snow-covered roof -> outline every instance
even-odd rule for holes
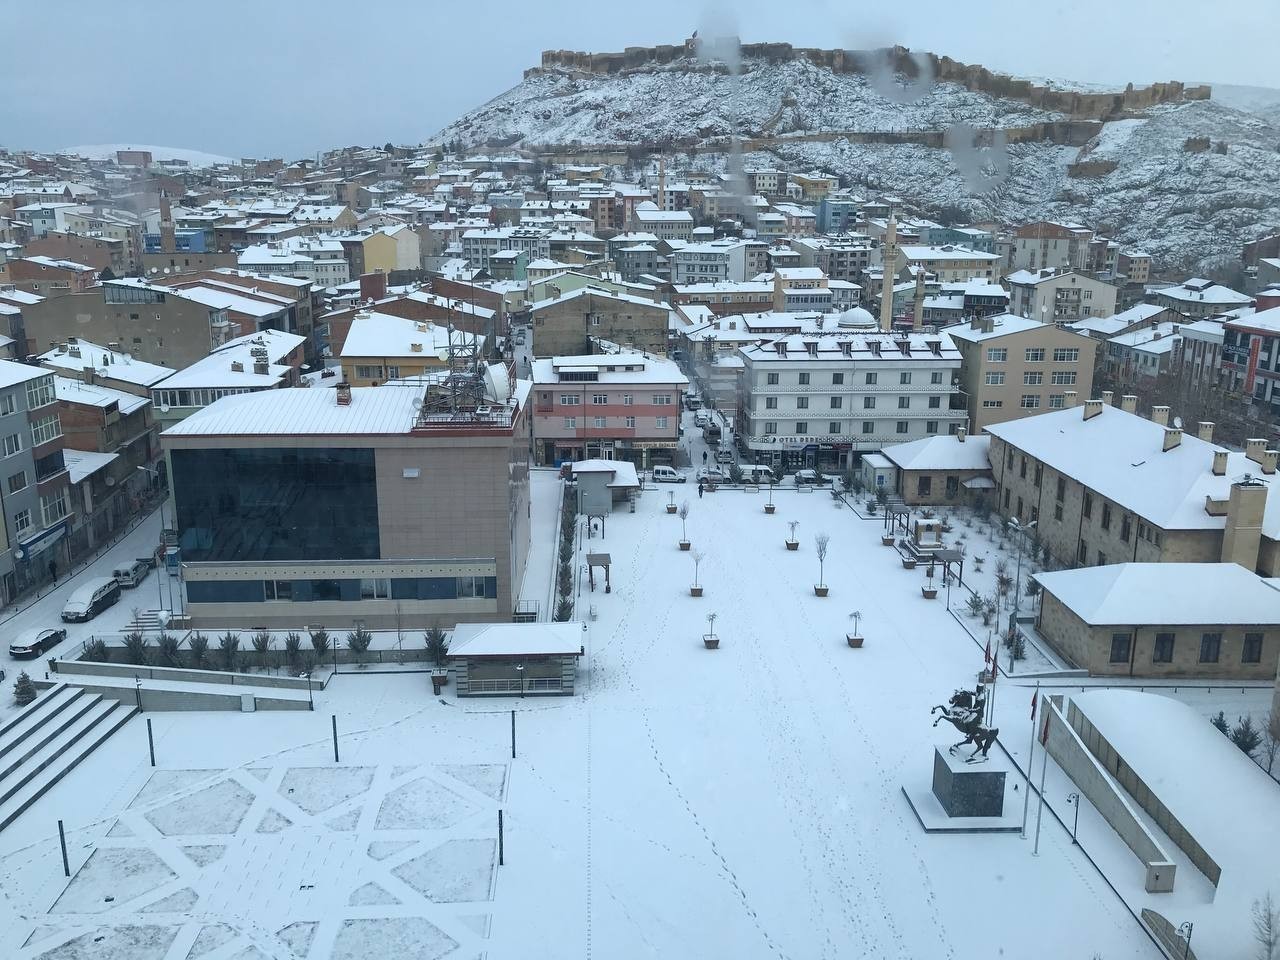
[[[898,248],[908,260],[977,260],[994,261],[999,259],[1001,255],[972,250],[965,247],[946,244],[939,246],[913,245],[903,245]]]
[[[448,327],[374,311],[355,314],[340,354],[343,358],[362,357],[403,358],[430,357],[440,360],[447,358],[450,339],[457,345],[474,343],[478,349],[483,347],[484,337],[459,330],[452,331],[452,339]]]
[[[596,459],[591,459],[572,463],[572,470],[575,474],[582,473],[605,473],[610,474],[612,478],[607,486],[620,488],[639,487],[639,478],[634,464],[629,461]]]
[[[287,376],[290,366],[280,363],[307,339],[300,335],[268,329],[230,340],[207,356],[154,385],[158,389],[218,388],[227,387],[266,389],[276,386]],[[266,348],[268,368],[266,373],[255,373],[254,348]]]
[[[671,360],[635,352],[625,352],[614,354],[598,354],[534,359],[532,363],[532,377],[535,385],[561,384],[561,374],[567,371],[589,371],[597,375],[597,379],[592,381],[571,381],[575,387],[589,388],[594,384],[660,384],[683,385],[689,382],[676,363]]]
[[[532,304],[528,308],[532,313],[557,304],[564,303],[588,295],[594,295],[617,301],[639,306],[669,310],[669,306],[665,303],[597,287],[585,286],[556,297],[545,299]]]
[[[1228,324],[1234,328],[1273,334],[1280,333],[1280,307],[1275,307],[1257,312],[1228,321]]]
[[[1142,328],[1108,338],[1108,343],[1131,348],[1142,347],[1152,352],[1163,352],[1170,349],[1180,325],[1170,322],[1166,322]]]
[[[1223,562],[1205,563],[1155,562],[1151,563],[1124,563],[1037,573],[1034,577],[1067,608],[1089,625],[1261,625],[1280,624],[1280,592],[1256,574],[1235,563]]]
[[[175,296],[193,301],[215,309],[224,309],[256,318],[270,317],[283,312],[287,308],[282,304],[268,302],[215,286],[193,286],[172,290]]]
[[[1180,302],[1191,303],[1205,302],[1217,304],[1247,304],[1253,301],[1251,297],[1225,286],[1197,278],[1193,278],[1178,286],[1170,286],[1157,291],[1159,296]]]
[[[449,659],[482,657],[505,658],[544,655],[558,656],[580,655],[585,635],[581,622],[570,621],[566,622],[520,623],[486,623],[460,624],[455,627],[450,640],[448,655]]]
[[[376,387],[352,387],[350,405],[337,404],[334,391],[300,387],[226,396],[198,411],[164,432],[165,436],[279,435],[376,434],[402,435],[409,433],[416,420],[423,395],[422,385],[386,385]]]
[[[22,258],[28,262],[37,264],[43,267],[62,269],[78,272],[94,271],[92,267],[78,262],[66,259],[57,259],[42,255],[35,255]]]
[[[86,384],[79,380],[58,376],[54,376],[56,398],[61,401],[104,408],[115,402],[121,415],[127,415],[151,404],[149,399],[98,384]]]
[[[909,442],[884,446],[882,454],[903,470],[990,470],[989,456],[990,436],[967,436],[962,443],[956,435],[936,435]]]
[[[0,388],[5,388],[50,375],[50,371],[43,368],[7,360],[0,360]]]
[[[1039,321],[1010,314],[1003,314],[988,318],[992,323],[992,329],[988,332],[981,326],[975,330],[968,322],[945,328],[946,332],[954,339],[969,342],[980,342],[1048,326]]]
[[[78,450],[70,448],[63,448],[63,460],[68,472],[69,482],[73,485],[79,483],[119,458],[121,454]]]

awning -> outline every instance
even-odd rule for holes
[[[962,481],[962,486],[968,489],[994,489],[996,485],[992,479],[987,477],[974,477]]]
[[[15,552],[20,560],[29,561],[32,557],[56,543],[68,531],[70,523],[69,518],[65,518],[57,524],[44,530],[39,534],[28,540],[19,542],[18,546]]]

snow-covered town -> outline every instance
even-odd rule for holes
[[[401,133],[392,96],[359,127],[321,116],[248,136],[264,106],[245,97],[241,129],[174,125],[174,116],[13,118],[0,172],[0,958],[19,960],[297,960],[698,957],[1280,960],[1280,265],[1280,90],[1253,85],[1246,56],[1215,85],[1201,62],[1154,84],[1091,69],[1057,80],[1051,53],[1003,60],[958,31],[955,48],[826,49],[801,25],[784,36],[743,5],[748,42],[714,18],[684,39],[639,47],[619,22],[617,53],[531,47],[516,18],[489,28],[529,55],[522,77],[468,62],[467,102]],[[141,40],[186,43],[195,69],[229,36],[223,23],[196,39],[178,13]],[[300,149],[291,136],[330,143],[375,129],[373,145]],[[595,36],[566,21],[564,45]]]

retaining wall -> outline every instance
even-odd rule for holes
[[[138,677],[148,680],[250,686],[262,688],[279,688],[305,691],[310,687],[307,678],[285,676],[188,669],[85,661],[53,660],[50,664],[52,671],[71,683],[80,684],[79,676],[100,676],[132,679]],[[316,679],[309,683],[315,688],[322,688],[323,684]]]

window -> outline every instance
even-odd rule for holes
[[[1038,371],[1034,372],[1024,372],[1023,379],[1023,385],[1041,385],[1043,382],[1043,373]]]
[[[1107,564],[1107,558],[1105,554],[1098,550],[1096,561],[1096,565],[1103,566]]]
[[[764,433],[767,435],[772,435],[777,434],[777,423],[773,421],[768,421],[764,423]]]
[[[1025,362],[1043,362],[1045,355],[1045,348],[1025,348]]]
[[[656,417],[655,427],[659,430],[664,430],[668,429],[668,416]]]
[[[985,408],[998,408],[1003,406],[1003,400],[984,399],[982,405]]]
[[[1129,543],[1131,531],[1131,517],[1127,514],[1122,517],[1120,533],[1120,537],[1123,542]]]
[[[765,397],[765,409],[777,409],[778,403],[776,397]]]
[[[1077,556],[1077,562],[1084,565],[1087,561],[1087,545],[1084,541],[1080,541]]]
[[[941,405],[941,397],[937,396],[932,396],[928,398],[928,409],[940,409]]]
[[[797,409],[808,409],[809,405],[809,397],[798,397],[796,400],[796,405]]]
[[[1036,487],[1040,487],[1042,482],[1043,472],[1043,464],[1036,463],[1034,470],[1033,482]]]
[[[1024,409],[1035,409],[1040,407],[1041,403],[1041,397],[1037,394],[1031,394],[1027,395],[1022,395],[1020,401],[1020,407]]]
[[[390,599],[390,580],[386,578],[366,578],[360,580],[360,599]]]
[[[628,416],[624,418],[624,424],[626,428],[630,429],[634,429],[636,426],[636,418],[633,416]]]
[[[54,402],[56,398],[53,377],[49,376],[26,382],[27,410],[34,410]]]
[[[560,394],[560,404],[564,406],[575,406],[581,404],[581,397],[576,394]]]
[[[0,396],[0,415],[7,415],[12,414],[15,410],[15,402],[13,393],[8,393]]]
[[[397,379],[400,375],[400,369],[398,365],[389,365],[386,369],[386,376],[390,379]]]
[[[900,384],[905,385],[909,385],[912,381],[912,372],[900,372]]]
[[[291,601],[293,597],[293,583],[289,580],[269,580],[264,582],[264,596],[267,601]]]
[[[926,434],[938,434],[939,421],[934,420],[926,421]]]
[[[842,397],[838,396],[834,396],[830,398],[830,409],[842,409]]]
[[[592,405],[607,405],[608,401],[608,397],[607,394],[593,394],[592,399]]]
[[[376,379],[382,377],[382,368],[379,366],[363,365],[356,365],[355,370],[355,375],[357,379]]]
[[[7,481],[8,492],[12,494],[24,489],[28,484],[27,476],[24,470],[19,472],[9,477]]]
[[[566,417],[564,420],[564,429],[576,429],[577,425],[576,417]]]
[[[607,418],[598,416],[593,418],[593,426],[598,429],[606,428]]]
[[[927,475],[923,475],[918,478],[917,485],[917,496],[927,496],[931,495],[931,477]]]
[[[1054,519],[1058,521],[1062,521],[1064,517],[1064,513],[1063,504],[1059,502],[1054,505]]]
[[[905,434],[909,432],[909,421],[900,421],[902,420],[896,422],[896,433],[901,434]]]
[[[870,434],[874,433],[874,421],[862,421],[862,434]]]
[[[873,396],[866,396],[864,399],[864,409],[874,409],[876,405],[876,398]]]
[[[843,385],[844,381],[844,373],[840,372],[832,373],[832,385]]]
[[[1005,374],[1002,370],[1001,372],[988,372],[985,376],[985,383],[990,386],[1003,385],[1005,382]]]
[[[798,374],[798,383],[801,385],[810,385],[810,374],[807,372],[802,372]]]
[[[31,518],[29,509],[25,509],[14,515],[15,532],[20,534],[31,527]]]
[[[43,526],[49,527],[67,515],[68,511],[67,502],[67,488],[63,487],[53,494],[40,496]]]
[[[1240,649],[1240,663],[1262,663],[1262,633],[1245,633],[1244,638],[1244,644]]]
[[[1005,488],[1004,493],[1004,506],[1006,510],[1009,508],[1010,502],[1010,489]]]
[[[666,394],[656,394],[653,398],[653,405],[666,406],[672,405],[672,395]]]
[[[910,409],[910,397],[906,396],[899,396],[897,399],[897,405],[899,409]]]
[[[1103,503],[1100,523],[1102,530],[1109,530],[1111,521],[1111,508],[1109,503]]]
[[[4,456],[10,456],[22,450],[22,440],[20,434],[12,434],[4,438]]]
[[[1020,460],[1019,471],[1019,475],[1021,479],[1026,479],[1028,463],[1026,456],[1022,456]]]
[[[1109,659],[1111,663],[1128,663],[1130,655],[1131,633],[1113,633],[1111,641],[1111,646]]]
[[[37,446],[50,441],[62,435],[59,418],[56,413],[32,422],[31,429],[33,446]]]
[[[1052,409],[1060,409],[1065,407],[1065,394],[1051,394],[1049,397],[1048,407]]]
[[[1175,635],[1169,631],[1155,634],[1153,657],[1153,663],[1171,663],[1173,659],[1173,654]]]
[[[865,376],[865,383],[868,385],[876,385],[878,381],[878,372],[868,372]]]
[[[1092,514],[1092,497],[1090,493],[1086,492],[1084,495],[1082,509],[1082,513],[1085,518],[1090,518]]]
[[[832,435],[837,435],[841,432],[840,429],[840,422],[833,421],[829,423],[829,428],[828,432]]]
[[[1079,348],[1054,348],[1052,356],[1054,362],[1077,362],[1079,358]]]
[[[808,432],[808,423],[803,421],[797,421],[795,425],[795,434],[804,434]]]
[[[942,371],[935,371],[931,373],[931,378],[930,383],[934,385],[939,385],[943,383],[942,375]]]
[[[1199,663],[1215,663],[1219,662],[1222,636],[1221,632],[1203,633],[1200,648]]]
[[[779,373],[767,373],[767,385],[777,385],[779,382]]]
[[[1077,375],[1076,371],[1054,371],[1051,375],[1051,383],[1055,385],[1073,385],[1077,383]]]
[[[987,353],[987,362],[1005,362],[1007,359],[1007,348],[988,348]]]
[[[629,406],[633,405],[634,399],[633,394],[627,393],[623,395],[623,406]]]

